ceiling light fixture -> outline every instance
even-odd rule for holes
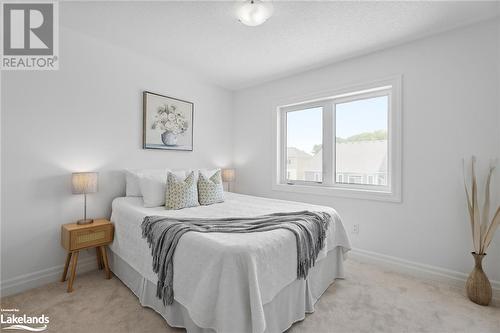
[[[240,4],[237,10],[237,16],[240,22],[248,26],[257,26],[262,24],[272,15],[273,11],[273,5],[269,1],[253,0],[248,0]]]

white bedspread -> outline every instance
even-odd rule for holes
[[[275,230],[261,233],[233,234],[225,233],[201,233],[189,232],[182,237],[177,247],[174,258],[174,298],[187,309],[193,321],[200,327],[211,328],[219,332],[240,332],[252,326],[252,332],[259,333],[265,330],[265,321],[263,305],[268,303],[285,287],[296,279],[296,245],[295,236],[288,230]],[[118,198],[113,201],[111,221],[115,223],[115,237],[110,249],[152,282],[157,283],[157,276],[152,270],[152,258],[146,240],[142,239],[140,226],[144,216],[155,215],[178,217],[196,217],[200,218],[254,216],[277,212],[308,210],[329,212],[336,217],[335,209],[327,207],[227,193],[225,203],[203,206],[174,211],[166,210],[162,207],[152,208],[143,208],[141,198],[133,197]],[[327,251],[339,246],[347,252],[350,248],[350,243],[340,219],[334,218],[329,230],[325,248],[317,259],[320,260],[326,256]]]

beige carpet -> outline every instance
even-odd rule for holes
[[[333,332],[398,332],[457,332],[500,333],[500,307],[484,307],[473,304],[465,297],[463,291],[440,283],[429,283],[401,274],[383,269],[371,264],[362,264],[351,259],[346,262],[346,279],[338,281],[328,289],[316,305],[316,311],[301,322],[295,324],[288,332]],[[69,294],[65,292],[65,283],[55,283],[2,299],[1,304],[2,308],[19,308],[22,312],[30,315],[45,314],[50,317],[49,332],[94,332],[98,333],[139,332],[184,332],[184,330],[170,328],[160,316],[150,309],[141,307],[136,297],[115,277],[110,280],[104,280],[102,272],[95,271],[77,277],[74,293]]]

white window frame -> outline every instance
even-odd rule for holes
[[[357,85],[333,91],[319,93],[309,96],[290,98],[276,105],[276,111],[273,116],[276,132],[273,159],[275,163],[272,186],[273,190],[301,193],[386,201],[401,202],[402,160],[402,103],[401,99],[402,89],[402,76],[396,76],[370,83]],[[335,104],[356,100],[376,97],[389,95],[388,124],[388,173],[387,186],[364,184],[354,184],[338,183],[336,179],[334,150],[335,140]],[[287,179],[286,116],[288,112],[307,109],[315,107],[323,107],[323,182],[303,181],[291,181]]]
[[[322,121],[323,131],[323,142],[326,142],[324,137],[326,133],[325,127],[329,127],[327,123],[330,123],[328,113],[331,112],[332,104],[322,101],[317,102],[305,103],[298,105],[287,106],[280,108],[280,120],[282,131],[282,141],[285,146],[287,141],[286,135],[287,119],[286,115],[289,112],[299,111],[307,109],[319,108],[319,107],[323,108],[323,117]],[[289,185],[294,184],[308,185],[309,184],[319,184],[330,185],[329,182],[325,183],[325,178],[320,182],[296,180],[290,180],[284,175],[287,175],[287,165],[284,163],[280,163],[282,169],[280,173],[280,183]],[[326,150],[323,146],[323,155],[322,170],[324,176],[331,174],[330,166],[325,163],[325,153]],[[285,161],[288,159],[287,154],[287,149],[280,148],[282,156],[282,160]]]

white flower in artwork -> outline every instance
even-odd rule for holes
[[[165,104],[158,106],[157,111],[153,118],[153,121],[151,127],[153,130],[157,129],[163,132],[169,132],[175,135],[177,135],[185,133],[189,127],[189,123],[182,112],[178,109],[176,105],[170,105]]]
[[[174,125],[172,132],[177,135],[181,133],[181,131],[180,127],[179,127],[176,125]]]

